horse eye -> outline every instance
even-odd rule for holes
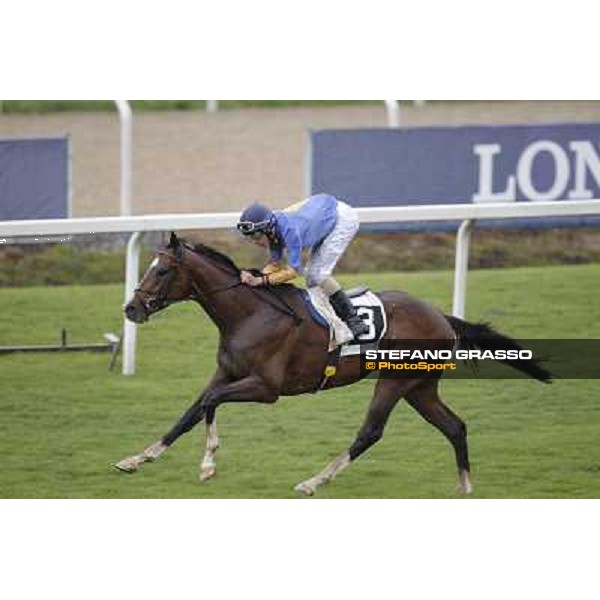
[[[157,274],[159,276],[164,276],[168,273],[169,269],[166,267],[162,267],[158,269]]]

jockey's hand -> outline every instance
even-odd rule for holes
[[[258,286],[263,285],[263,278],[255,276],[251,273],[247,271],[242,271],[240,275],[241,282],[245,284],[254,287]]]

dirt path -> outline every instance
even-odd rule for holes
[[[136,114],[134,120],[134,213],[185,212],[220,210],[236,210],[252,200],[265,199],[278,207],[302,197],[305,191],[304,176],[308,129],[386,126],[386,114],[383,105],[230,110],[214,114],[202,112],[160,112]],[[72,139],[73,161],[73,211],[75,216],[116,215],[119,209],[119,127],[116,113],[58,113],[46,115],[0,115],[0,137],[13,137],[69,133]],[[540,123],[580,121],[600,121],[600,101],[586,102],[433,102],[421,107],[402,105],[402,121],[404,126],[429,125]]]

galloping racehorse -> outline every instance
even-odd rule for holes
[[[143,463],[155,460],[183,434],[205,418],[207,429],[206,451],[200,467],[200,479],[204,481],[215,475],[218,440],[215,415],[218,405],[227,402],[251,402],[274,403],[279,397],[318,391],[322,385],[324,369],[328,363],[329,331],[311,318],[302,294],[292,284],[273,287],[250,287],[240,283],[240,271],[228,257],[202,244],[190,247],[171,233],[169,244],[158,253],[125,309],[126,318],[136,323],[143,323],[153,314],[176,302],[191,300],[198,302],[219,329],[218,366],[209,384],[167,434],[140,453],[120,461],[115,467],[126,472],[135,472]],[[393,379],[379,378],[363,424],[354,442],[323,470],[294,488],[302,494],[313,495],[319,486],[328,482],[381,438],[389,415],[400,399],[404,398],[426,420],[442,432],[454,447],[459,477],[459,488],[464,494],[472,491],[465,423],[441,401],[438,391],[439,375],[426,377],[417,375],[411,379]],[[472,324],[443,314],[426,303],[398,290],[378,294],[384,305],[388,325],[384,340],[429,340],[440,349],[450,350],[457,344],[470,348],[492,349],[500,346],[520,348],[515,341],[494,331],[485,324]],[[334,382],[329,380],[324,389],[349,385],[365,376],[360,367],[360,357],[348,356],[340,360]],[[515,360],[506,363],[538,380],[548,382],[552,376],[536,362]],[[293,360],[302,355],[302,361]]]

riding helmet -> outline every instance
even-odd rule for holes
[[[266,206],[258,202],[254,202],[245,209],[240,217],[237,227],[240,232],[245,235],[260,232],[269,232],[272,230],[274,217],[272,210]]]

